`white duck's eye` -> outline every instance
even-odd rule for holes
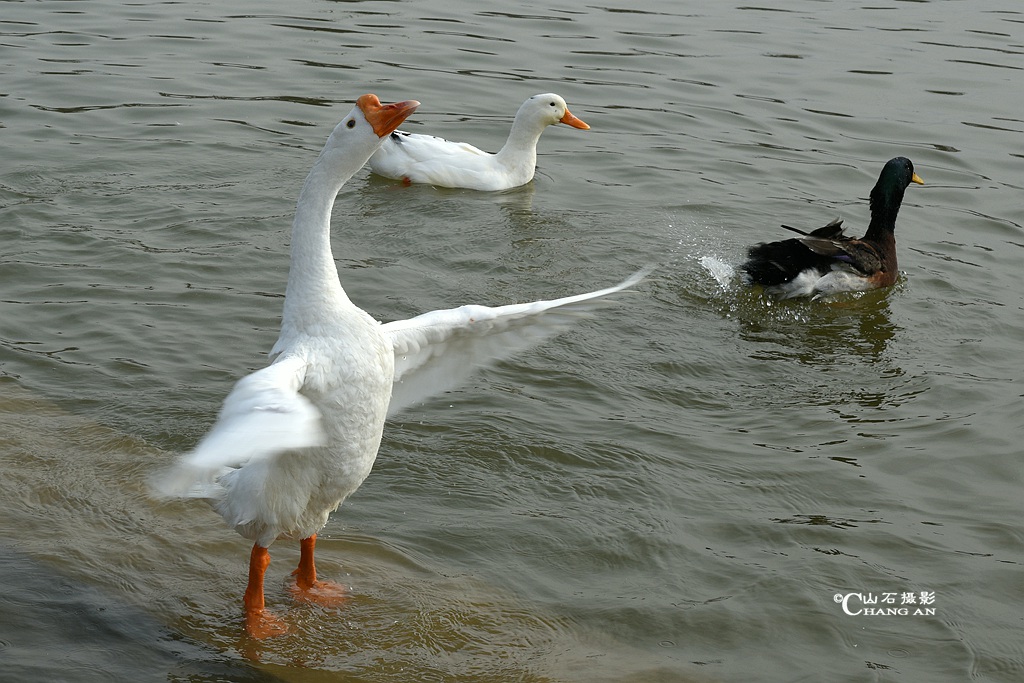
[[[356,124],[355,120],[354,119],[350,119],[350,120],[346,122],[346,127],[350,129],[354,128]]]

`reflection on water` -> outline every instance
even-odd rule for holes
[[[888,299],[898,291],[876,291],[840,296],[821,301],[778,301],[761,292],[748,290],[737,293],[738,302],[730,308],[730,317],[736,320],[742,337],[750,342],[773,343],[780,347],[767,352],[766,358],[782,358],[809,365],[830,365],[846,357],[859,359],[869,364],[881,362],[889,344],[900,330],[892,321]]]
[[[859,409],[882,409],[898,406],[916,397],[921,391],[912,387],[916,384],[886,351],[899,329],[891,322],[889,308],[885,302],[860,300],[848,303],[816,304],[813,310],[772,316],[777,307],[762,308],[762,316],[754,318],[737,315],[738,331],[751,345],[750,357],[752,361],[783,364],[790,376],[783,384],[764,385],[761,399],[765,405],[792,405],[796,400],[805,405],[830,406],[841,419],[858,420]]]

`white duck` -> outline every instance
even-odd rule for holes
[[[246,630],[257,639],[286,632],[285,623],[265,610],[263,580],[270,561],[268,547],[278,538],[300,539],[301,554],[292,589],[296,598],[336,605],[344,595],[342,587],[317,579],[313,555],[317,532],[326,524],[328,517],[367,478],[376,457],[386,417],[421,399],[454,386],[482,362],[507,356],[559,331],[595,306],[599,299],[636,283],[640,274],[608,289],[555,300],[497,307],[470,306],[427,313],[411,319],[381,324],[350,301],[340,284],[330,245],[330,214],[338,191],[363,165],[380,144],[420,103],[411,101],[382,106],[375,95],[364,95],[333,131],[301,189],[293,225],[290,266],[280,336],[270,354],[272,364],[241,379],[226,398],[216,423],[195,449],[154,480],[155,491],[162,496],[206,498],[239,534],[254,541],[244,602]]]
[[[424,183],[444,187],[492,191],[513,188],[530,182],[534,177],[537,157],[536,148],[542,133],[548,126],[559,123],[586,130],[590,126],[569,112],[565,100],[557,94],[547,93],[532,96],[523,103],[515,116],[507,141],[499,152],[491,154],[467,143],[449,141],[440,137],[397,131],[393,132],[369,161],[370,169],[376,174],[408,183]]]

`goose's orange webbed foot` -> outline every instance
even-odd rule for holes
[[[283,635],[289,630],[283,620],[264,609],[258,609],[256,610],[247,610],[245,617],[245,630],[252,637],[261,640],[267,638]]]
[[[348,595],[348,590],[343,584],[318,580],[313,557],[316,539],[315,535],[300,541],[301,552],[299,565],[292,573],[295,582],[290,586],[290,592],[296,600],[313,603],[327,607],[340,607]]]
[[[317,581],[308,587],[302,587],[297,581],[288,588],[294,599],[298,601],[312,603],[327,607],[340,607],[348,597],[348,589],[343,584],[326,581]]]
[[[264,587],[264,576],[271,559],[267,548],[254,544],[250,558],[249,581],[244,597],[245,615],[245,631],[254,638],[261,639],[282,635],[288,631],[287,625],[279,618],[265,610]]]

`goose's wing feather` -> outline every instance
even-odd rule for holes
[[[321,445],[326,439],[321,422],[320,412],[299,390],[304,381],[307,365],[305,358],[286,354],[278,358],[274,363],[239,380],[225,400],[215,425],[191,452],[182,456],[174,466],[157,477],[152,483],[156,493],[166,497],[207,497],[211,495],[215,479],[228,468],[237,467],[247,462],[269,458],[289,450]]]
[[[475,369],[491,362],[506,358],[564,330],[581,317],[586,316],[608,300],[603,298],[634,285],[649,272],[645,270],[612,287],[589,293],[552,300],[493,307],[470,305],[452,309],[429,312],[410,319],[384,324],[381,329],[391,341],[395,352],[395,380],[389,411],[389,417],[428,397],[456,387]]]

